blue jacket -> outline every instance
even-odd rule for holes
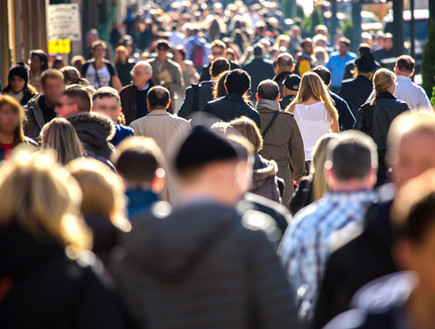
[[[126,191],[126,195],[129,201],[127,208],[129,221],[132,221],[132,218],[136,215],[140,213],[149,212],[153,204],[159,201],[159,196],[150,190],[132,189]]]
[[[130,127],[121,125],[117,123],[116,124],[116,132],[114,137],[111,142],[115,147],[120,144],[120,142],[124,140],[126,138],[133,135],[134,134],[134,130]]]

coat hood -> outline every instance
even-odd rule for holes
[[[253,182],[255,187],[258,183],[259,184],[261,185],[262,181],[268,178],[268,177],[276,175],[278,171],[278,167],[275,161],[273,160],[268,160],[264,158],[260,155],[259,154],[255,154],[254,168],[253,177]]]
[[[124,244],[126,249],[126,255],[138,270],[161,280],[183,280],[207,255],[215,246],[240,224],[239,216],[234,208],[229,208],[210,203],[199,204],[186,206],[175,210],[165,218],[160,218],[155,215],[156,211],[152,210],[154,214],[137,220],[133,225],[133,229],[125,238]]]
[[[107,144],[114,136],[116,132],[116,128],[115,124],[108,118],[98,113],[90,112],[82,112],[80,113],[74,114],[68,117],[69,122],[73,125],[76,131],[81,142],[95,147],[100,148]]]

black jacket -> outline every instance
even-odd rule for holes
[[[340,131],[343,131],[351,129],[354,125],[356,120],[354,115],[350,109],[346,101],[342,98],[336,94],[330,91],[329,92],[329,93],[334,102],[339,115],[339,123]]]
[[[355,117],[357,116],[358,110],[367,100],[373,90],[373,86],[372,81],[361,75],[353,79],[344,80],[342,83],[341,89],[338,95],[343,98],[347,103],[352,111]]]
[[[228,329],[255,328],[298,328],[295,322],[295,310],[286,275],[271,244],[256,224],[260,223],[266,230],[274,225],[274,221],[257,213],[247,212],[242,218],[235,209],[209,203],[188,204],[175,210],[166,217],[145,216],[135,221],[132,231],[127,235],[124,244],[125,250],[115,264],[114,270],[118,292],[140,328],[155,329],[185,329],[224,328]]]
[[[352,301],[352,310],[344,313],[333,319],[324,329],[396,329],[411,328],[411,319],[409,313],[409,300],[418,280],[415,273],[411,272],[402,272],[385,276],[369,283],[358,291]]]
[[[256,57],[241,67],[250,75],[251,79],[251,99],[255,99],[255,95],[257,92],[257,88],[260,82],[267,79],[272,79],[274,76],[274,67],[271,61],[266,60],[261,57]]]
[[[93,254],[85,255],[76,261],[72,260],[66,256],[63,247],[46,237],[40,236],[37,240],[28,234],[15,224],[0,227],[0,285],[2,293],[0,299],[0,316],[2,329],[14,328],[29,329],[52,329],[63,328],[67,329],[122,328],[127,327],[123,313],[117,299],[113,293],[101,279],[101,268],[98,267]]]
[[[349,309],[351,300],[355,293],[363,286],[373,280],[380,277],[398,271],[393,259],[391,248],[394,238],[390,220],[390,213],[392,202],[392,191],[386,191],[382,197],[383,199],[369,207],[366,213],[364,228],[361,234],[332,253],[326,264],[324,275],[319,294],[315,312],[314,327],[320,329],[335,316]],[[390,186],[385,186],[386,190]]]
[[[284,97],[279,101],[281,109],[284,110],[286,109],[289,104],[293,101],[296,96],[294,95],[291,95]]]
[[[285,80],[288,76],[292,74],[293,73],[286,71],[288,72],[282,72],[276,75],[273,79],[278,85],[280,89],[280,93],[283,98],[283,89],[284,85],[283,84]]]
[[[85,150],[98,157],[102,157],[109,160],[115,149],[113,145],[108,141],[112,140],[116,132],[116,126],[110,119],[98,113],[92,112],[81,112],[67,117],[68,121],[73,125],[82,144]]]
[[[200,78],[200,82],[209,81],[211,78],[210,71],[211,63],[208,64],[203,66],[203,69]],[[239,65],[232,61],[230,61],[230,70],[239,69],[240,67]]]
[[[357,121],[354,128],[367,134],[372,137],[378,148],[378,160],[379,164],[377,176],[379,185],[385,183],[388,169],[385,160],[385,156],[387,148],[387,137],[390,126],[393,120],[399,115],[409,110],[409,106],[404,102],[397,99],[392,95],[387,92],[380,95],[376,96],[375,100],[362,106],[358,112]]]
[[[210,81],[205,81],[200,83],[197,87],[193,86],[188,87],[185,92],[185,97],[182,105],[178,113],[178,116],[182,117],[188,120],[194,112],[203,111],[208,102],[214,100],[213,94],[214,82]],[[195,109],[195,97],[197,97],[197,106]],[[197,88],[197,92],[195,96],[195,88]]]
[[[219,119],[225,122],[229,122],[233,120],[242,116],[245,116],[253,120],[257,125],[260,129],[261,124],[260,121],[260,116],[256,109],[248,105],[240,95],[230,94],[219,99],[210,102],[205,106],[204,112],[209,113],[213,115]]]

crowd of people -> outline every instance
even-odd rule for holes
[[[331,41],[327,27],[319,24],[310,37],[298,20],[285,32],[276,3],[246,5],[239,1],[229,4],[183,1],[153,5],[126,18],[126,35],[112,30],[110,43],[99,39],[97,30],[88,31],[85,55],[74,57],[66,67],[63,57],[57,56],[49,69],[49,56],[41,49],[29,52],[29,66],[21,62],[11,67],[0,100],[0,327],[5,328],[328,328],[434,329],[434,235],[435,229],[435,114],[426,93],[412,81],[416,61],[408,55],[397,57],[393,71],[386,68],[383,60],[391,55],[392,35],[364,35],[357,54],[350,52],[351,41],[339,35]]]

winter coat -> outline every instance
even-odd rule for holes
[[[273,79],[278,85],[280,89],[280,93],[283,98],[283,96],[284,82],[287,77],[293,73],[288,71],[286,72],[282,72],[276,75]]]
[[[24,108],[26,116],[26,120],[24,124],[24,134],[28,137],[37,140],[38,139],[43,126],[45,125],[43,110],[38,103],[40,98],[44,96],[42,94],[38,94],[30,100]]]
[[[329,93],[332,99],[333,100],[338,113],[339,119],[339,123],[340,131],[343,131],[351,129],[355,123],[356,120],[354,115],[350,108],[345,100],[336,94],[330,91],[329,92]]]
[[[378,160],[379,164],[377,185],[385,183],[387,171],[388,169],[385,162],[385,156],[387,148],[387,137],[392,121],[399,115],[409,110],[409,106],[404,102],[397,99],[392,95],[388,92],[378,95],[373,101],[362,106],[358,112],[357,119],[354,128],[367,134],[372,137],[378,148]]]
[[[121,102],[122,111],[125,117],[126,123],[128,125],[133,121],[137,119],[137,106],[136,99],[137,87],[133,83],[122,88],[119,94]],[[153,80],[149,80],[148,83],[149,85],[144,94],[145,99],[150,88],[154,86]],[[145,113],[148,113],[148,109],[146,109]],[[146,99],[145,101],[145,107],[146,105]]]
[[[209,113],[221,120],[225,122],[229,122],[235,119],[240,117],[245,116],[249,118],[255,122],[260,129],[260,125],[261,126],[259,113],[252,107],[246,103],[242,96],[235,94],[230,94],[223,97],[213,101],[209,102],[204,109],[204,112]]]
[[[134,223],[132,231],[125,237],[123,254],[115,261],[114,271],[118,292],[139,328],[156,329],[185,329],[224,328],[228,329],[255,328],[297,328],[295,321],[295,311],[289,285],[285,274],[271,244],[263,231],[258,230],[257,223],[274,235],[274,221],[268,217],[256,212],[246,212],[243,219],[235,209],[207,202],[187,204],[175,210],[168,217],[152,216],[144,217]]]
[[[343,98],[347,103],[355,116],[357,116],[358,111],[360,107],[364,104],[369,97],[373,90],[373,82],[364,76],[360,75],[357,77],[352,79],[344,80],[342,84],[339,96]]]
[[[291,197],[293,193],[293,180],[298,181],[305,173],[305,162],[304,147],[301,135],[297,124],[292,114],[281,111],[278,115],[275,121],[264,137],[263,144],[263,149],[259,152],[264,158],[276,161],[278,167],[278,171],[277,175],[284,180],[285,186],[282,198],[282,204],[288,208]],[[269,100],[260,99],[257,104],[257,109],[260,114],[262,134],[267,127],[272,119],[275,112],[280,110],[278,102]]]
[[[214,99],[213,93],[213,89],[216,82],[209,81],[205,81],[200,83],[197,87],[193,86],[186,88],[184,101],[178,113],[178,116],[189,120],[193,113],[203,111],[208,102]],[[195,109],[195,88],[198,88],[197,95],[197,106]]]
[[[271,160],[267,160],[262,157],[258,154],[255,154],[254,170],[253,175],[253,185],[250,192],[264,197],[268,199],[276,202],[281,203],[281,199],[278,188],[276,179],[276,175],[278,171],[278,167],[275,161]]]
[[[115,122],[98,113],[92,112],[81,112],[67,117],[68,121],[73,125],[81,142],[82,142],[84,149],[96,155],[109,160],[112,154],[115,150],[114,146],[108,141],[112,140],[116,132]]]
[[[369,282],[380,277],[398,271],[393,258],[391,250],[393,242],[393,232],[391,226],[390,214],[393,192],[387,190],[391,186],[385,186],[379,201],[371,206],[366,212],[364,228],[362,233],[332,253],[326,265],[317,303],[313,328],[321,328],[335,316],[349,309],[350,303],[353,296],[360,288]]]
[[[324,329],[412,329],[412,320],[409,314],[409,307],[408,303],[412,292],[418,281],[416,273],[410,272],[402,272],[397,274],[388,275],[371,282],[359,290],[352,301],[352,310],[346,312],[338,316],[325,326]]]
[[[0,227],[0,292],[0,310],[1,328],[42,329],[68,328],[72,329],[117,328],[127,328],[125,318],[120,305],[114,294],[102,280],[101,266],[92,253],[84,254],[75,261],[66,256],[64,248],[48,237],[41,235],[36,239],[20,228],[16,223]]]

